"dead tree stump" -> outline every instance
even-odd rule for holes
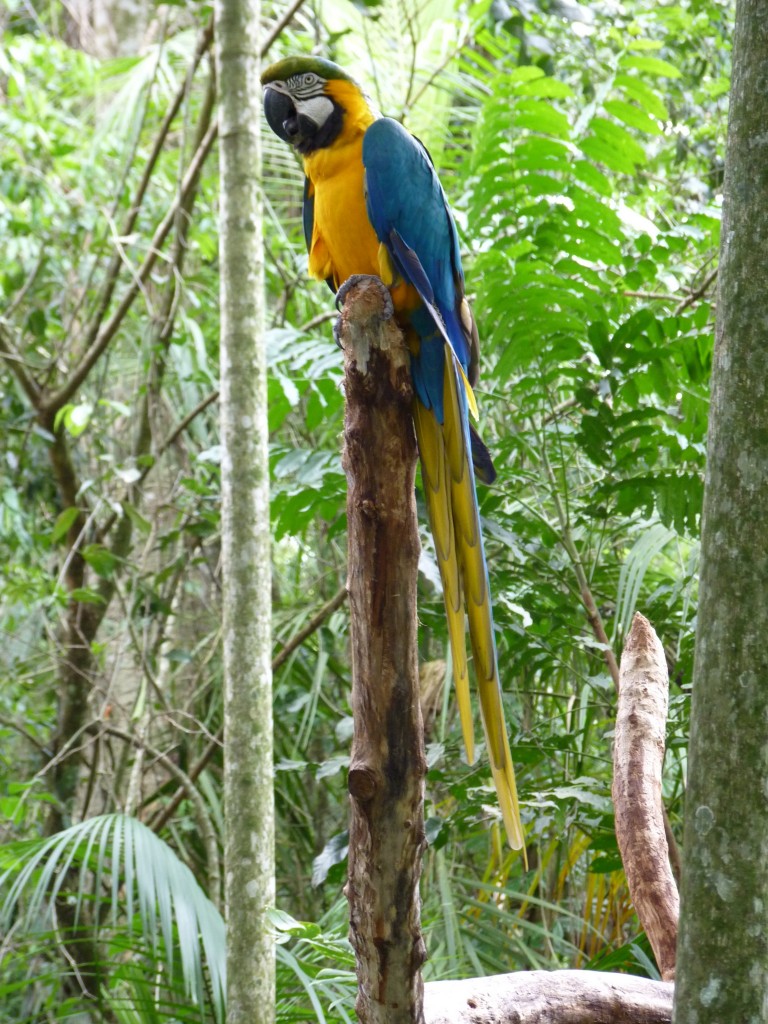
[[[626,640],[621,660],[619,699],[615,732],[613,796],[617,839],[633,903],[651,944],[663,979],[674,980],[679,912],[679,897],[669,860],[662,805],[662,778],[668,698],[668,675],[664,650],[651,624],[637,612]]]
[[[350,907],[350,938],[356,954],[358,984],[357,1011],[361,1024],[420,1024],[423,1020],[423,984],[420,970],[426,955],[420,927],[419,879],[425,841],[423,815],[425,760],[418,677],[416,593],[419,546],[414,489],[417,450],[411,416],[412,394],[407,351],[399,328],[385,314],[386,292],[375,279],[363,279],[349,290],[342,314],[340,335],[344,351],[346,401],[344,466],[348,484],[348,576],[352,661],[352,703],[354,726],[349,782],[351,809],[348,883],[346,889]]]

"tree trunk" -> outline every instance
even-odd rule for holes
[[[737,0],[733,54],[733,76],[726,162],[725,199],[702,537],[701,575],[686,806],[682,908],[675,1018],[677,1024],[715,1024],[765,1021],[768,1011],[768,929],[765,924],[768,895],[768,726],[768,346],[766,342],[768,258],[768,1]]]
[[[420,929],[419,879],[424,845],[423,800],[426,765],[419,695],[416,600],[419,547],[414,490],[416,447],[411,415],[412,395],[407,353],[399,330],[392,320],[383,320],[384,296],[379,282],[369,279],[350,290],[342,317],[346,396],[344,465],[348,481],[348,579],[352,654],[354,731],[349,779],[351,801],[348,894],[350,909],[350,937],[356,953],[359,988],[356,1007],[361,1024],[413,1024],[423,1021],[423,985],[420,970],[426,956]]]
[[[260,186],[261,87],[259,82],[260,0],[218,0],[216,11],[217,70],[220,92],[220,151],[221,370],[223,603],[223,634],[225,693],[225,845],[227,926],[228,1024],[257,1024],[274,1021],[275,1005],[274,943],[267,913],[274,904],[274,826],[271,673],[271,568],[267,443],[267,402],[263,291],[263,258]]]
[[[79,48],[101,60],[106,60],[119,56],[132,56],[140,54],[147,37],[151,18],[155,16],[156,7],[147,0],[70,0],[63,6],[64,34],[67,45]]]

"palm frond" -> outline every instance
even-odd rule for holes
[[[9,889],[0,909],[0,922],[5,928],[14,918],[17,929],[36,931],[56,901],[65,897],[73,910],[75,923],[86,920],[86,906],[93,909],[93,930],[100,939],[105,929],[100,925],[101,910],[108,910],[111,929],[118,932],[123,922],[130,934],[137,927],[140,939],[156,965],[163,962],[169,978],[174,976],[174,958],[179,957],[184,995],[200,1009],[210,1005],[218,1022],[224,1018],[225,996],[225,926],[221,914],[200,887],[190,870],[167,844],[135,818],[114,814],[91,818],[44,840],[7,845],[3,850],[0,890]]]

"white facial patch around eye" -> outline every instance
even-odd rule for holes
[[[317,96],[308,99],[296,100],[295,103],[298,113],[309,118],[316,124],[318,128],[322,126],[333,111],[333,103],[327,96]]]

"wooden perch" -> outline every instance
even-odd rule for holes
[[[619,697],[615,737],[613,794],[617,838],[633,904],[653,949],[662,977],[666,981],[674,979],[679,908],[678,890],[670,867],[662,810],[661,787],[668,699],[668,675],[664,650],[652,626],[640,613],[636,613],[621,656]]]
[[[456,981],[430,982],[425,987],[425,1024],[670,1024],[672,1017],[673,985],[629,975],[575,970],[552,971],[533,971]]]
[[[350,939],[355,950],[358,982],[357,1013],[362,1024],[409,1024],[423,1021],[423,984],[420,970],[426,955],[420,928],[419,878],[425,841],[423,815],[425,760],[417,661],[416,593],[419,547],[414,489],[416,448],[412,419],[412,393],[407,353],[400,330],[384,311],[388,293],[376,279],[362,279],[348,291],[339,331],[344,351],[346,404],[344,466],[348,483],[348,582],[352,659],[352,704],[354,727],[348,786],[351,798],[349,873],[346,889],[350,907]]]

